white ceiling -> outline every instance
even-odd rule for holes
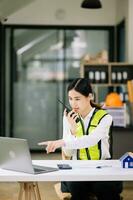
[[[9,19],[7,21],[1,20],[4,24],[25,24],[33,25],[31,24],[38,25],[53,25],[51,24],[58,25],[112,25],[116,24],[116,1],[128,1],[126,0],[102,0],[102,9],[83,9],[80,7],[81,3],[84,0],[0,0],[0,16],[4,18],[4,17]]]
[[[7,17],[8,16],[12,14],[22,8],[26,6],[30,3],[34,1],[35,0],[0,0],[0,21],[5,21]]]

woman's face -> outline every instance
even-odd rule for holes
[[[73,89],[69,91],[68,94],[69,101],[70,105],[73,110],[81,115],[85,115],[85,113],[89,112],[89,111],[91,108],[90,102],[90,98],[89,96],[87,97],[78,92]]]

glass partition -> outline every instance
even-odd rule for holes
[[[62,27],[58,28],[48,28],[38,29],[16,27],[12,29],[11,40],[11,61],[9,73],[11,69],[10,83],[11,83],[10,96],[8,94],[9,102],[11,102],[9,111],[11,112],[10,117],[10,121],[12,129],[12,136],[28,139],[31,149],[40,149],[37,145],[38,142],[44,140],[54,140],[62,137],[62,119],[64,107],[56,100],[59,99],[68,104],[66,89],[69,82],[73,79],[80,76],[80,65],[82,57],[87,53],[96,54],[103,49],[110,50],[109,35],[110,34],[109,29],[99,30],[83,28],[79,29],[74,28],[70,29]]]

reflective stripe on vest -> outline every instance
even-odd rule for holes
[[[107,116],[107,112],[105,110],[99,109],[100,110],[95,110],[92,116],[87,129],[86,133],[85,133],[83,124],[81,123],[83,122],[79,122],[77,125],[77,131],[76,136],[79,137],[80,137],[86,134],[86,135],[91,134],[93,134],[94,129],[95,129],[101,120],[106,114]],[[78,159],[85,160],[91,159],[92,160],[99,160],[101,155],[100,153],[101,151],[100,147],[99,147],[101,142],[99,142],[99,143],[95,145],[88,148],[85,148],[78,150]]]

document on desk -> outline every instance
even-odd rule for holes
[[[90,169],[88,168],[93,169],[97,169],[108,168],[112,168],[112,165],[100,165],[94,166],[96,165],[92,166],[74,166],[74,168],[79,168],[82,169],[80,168]]]
[[[78,163],[73,163],[73,169],[83,169],[81,168],[88,169],[101,169],[105,168],[103,169],[108,168],[106,169],[111,168],[121,168],[120,162],[118,160],[117,164],[115,160],[115,162],[111,160],[104,160],[106,161],[102,160],[102,161],[100,160],[96,160],[98,161],[88,162],[90,161],[86,162],[82,161],[77,164]]]

